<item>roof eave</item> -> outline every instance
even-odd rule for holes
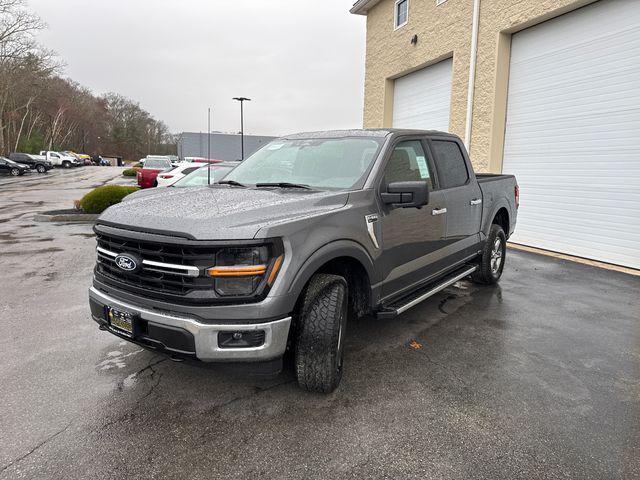
[[[350,10],[350,13],[355,14],[362,15],[366,15],[371,8],[381,1],[379,0],[358,0],[353,6]]]

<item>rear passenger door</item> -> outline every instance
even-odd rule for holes
[[[430,140],[431,148],[433,152],[440,186],[445,196],[447,221],[446,226],[446,237],[451,263],[461,261],[477,252],[480,239],[479,233],[480,229],[482,212],[482,194],[473,172],[469,167],[463,153],[463,146],[455,139],[450,137],[436,138]]]

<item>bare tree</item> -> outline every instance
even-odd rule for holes
[[[56,56],[36,42],[35,35],[44,25],[41,20],[27,9],[25,0],[0,0],[0,155],[9,148],[31,152],[43,149],[60,149],[81,151],[91,153],[111,153],[133,158],[152,152],[173,153],[176,148],[165,124],[156,120],[136,103],[118,94],[109,94],[99,98],[74,81],[58,76],[62,66]]]

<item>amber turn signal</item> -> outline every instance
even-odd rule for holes
[[[265,274],[267,267],[266,265],[251,265],[249,266],[224,266],[214,267],[207,270],[207,275],[214,277],[236,277],[259,276]]]
[[[282,264],[284,256],[282,255],[281,255],[276,258],[273,267],[269,275],[267,282],[267,283],[270,287],[273,283]]]

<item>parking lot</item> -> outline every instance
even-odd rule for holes
[[[535,478],[626,479],[640,476],[640,277],[510,249],[503,279],[498,287],[482,287],[466,282],[458,283],[390,322],[366,318],[349,324],[343,383],[335,393],[325,396],[302,392],[287,372],[275,378],[250,378],[230,372],[175,363],[100,331],[89,315],[87,295],[96,254],[91,225],[39,223],[32,221],[36,212],[67,208],[87,190],[109,181],[121,182],[120,169],[91,167],[22,178],[0,178],[0,342],[3,358],[0,367],[0,479],[8,478],[381,478]]]

